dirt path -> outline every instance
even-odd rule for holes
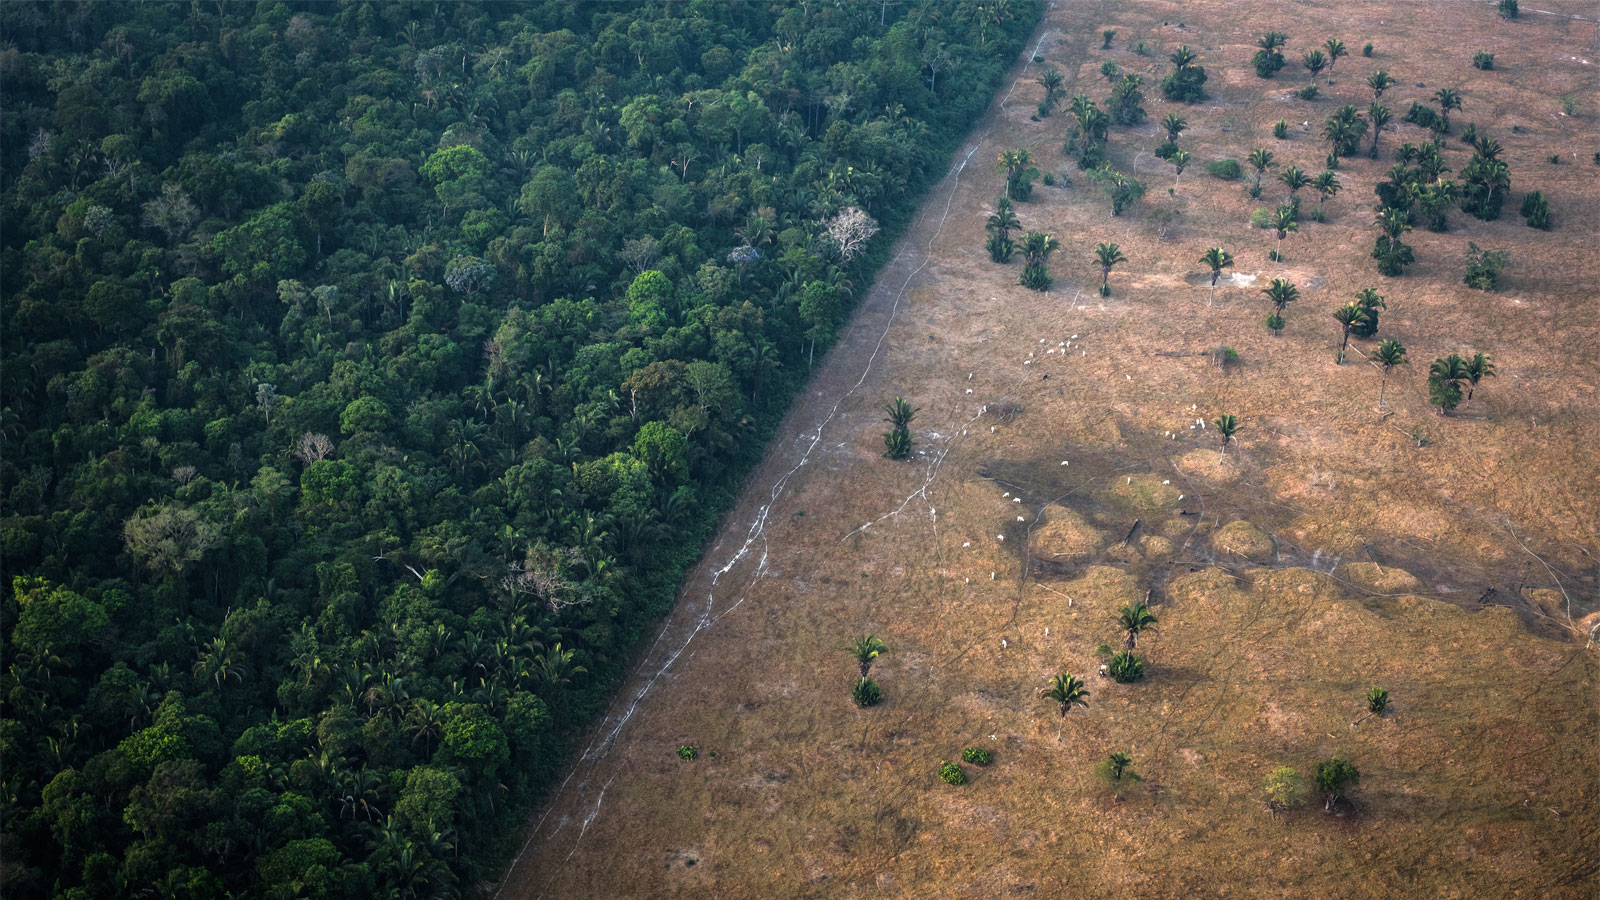
[[[1326,88],[1342,102],[1375,63],[1410,81],[1457,83],[1458,60],[1405,60],[1404,47],[1439,44],[1471,5],[1432,5],[1397,25],[1379,8],[1297,6],[1295,27],[1221,3],[1151,3],[1056,3],[1029,47],[1065,74],[1068,92],[1103,97],[1102,57],[1144,77],[1150,122],[1112,133],[1112,162],[1145,178],[1150,196],[1122,218],[1059,151],[1067,115],[1033,121],[1035,66],[1021,61],[779,431],[717,539],[549,807],[539,813],[500,892],[503,897],[719,897],[1084,895],[1132,889],[1146,896],[1212,896],[1206,877],[1375,898],[1421,864],[1438,892],[1581,896],[1600,777],[1558,788],[1558,772],[1592,772],[1594,661],[1566,638],[1563,603],[1591,611],[1600,542],[1600,432],[1591,377],[1600,324],[1587,284],[1600,283],[1600,256],[1587,251],[1600,220],[1600,191],[1577,165],[1538,169],[1546,147],[1600,143],[1595,124],[1515,118],[1545,95],[1580,91],[1595,78],[1583,69],[1481,79],[1462,88],[1482,128],[1493,122],[1518,179],[1534,174],[1562,203],[1556,232],[1464,220],[1449,235],[1414,234],[1419,263],[1405,280],[1379,281],[1368,258],[1371,187],[1393,161],[1347,160],[1327,219],[1287,242],[1288,263],[1270,263],[1240,186],[1205,176],[1206,160],[1243,157],[1281,116],[1310,117],[1285,96],[1304,76],[1267,83],[1240,72],[1257,32],[1386,36],[1387,58],[1340,61]],[[1002,186],[994,156],[1019,145],[1072,186],[1037,187],[1022,222],[1062,237],[1051,293],[1028,292],[983,253],[983,222]],[[1153,676],[1135,689],[1094,680],[1092,707],[1061,723],[1033,694],[1049,673],[1094,671],[1118,606],[1153,593],[1162,625],[1144,651]],[[1335,751],[1361,760],[1367,804],[1355,821],[1286,817],[1265,830],[1255,784],[1274,764],[1309,765]],[[1370,283],[1390,298],[1381,331],[1411,347],[1412,366],[1389,379],[1390,416],[1373,413],[1377,373],[1356,361],[1334,366],[1331,308]],[[1418,384],[1429,359],[1465,346],[1489,350],[1505,372],[1453,421],[1434,417]],[[1586,38],[1582,24],[1546,16],[1495,37],[1492,9],[1477,9],[1485,46],[1514,68],[1521,43],[1554,53]],[[1511,249],[1520,268],[1498,296],[1460,290],[1456,261],[1467,238]],[[1179,42],[1200,50],[1213,99],[1195,108],[1161,103],[1155,86]],[[889,702],[865,712],[848,703],[854,668],[843,645],[869,631],[891,645],[875,669]],[[916,457],[905,465],[881,459],[882,403],[899,394],[918,405]],[[1174,189],[1148,150],[1167,111],[1187,116],[1193,168]],[[1133,751],[1147,786],[1138,800],[1111,802],[1090,773],[1115,748]],[[1265,335],[1257,283],[1283,274],[1304,291],[1283,338]],[[973,744],[993,748],[1000,760],[961,791],[945,791],[929,773]],[[1210,293],[1195,280],[1199,252],[1218,243],[1233,250],[1242,284]],[[1219,533],[1236,518],[1259,525],[1269,549],[1248,559],[1220,550]],[[1131,256],[1102,300],[1087,247],[1117,240]],[[1382,682],[1403,712],[1351,729],[1365,685]],[[1247,423],[1223,464],[1203,423],[1225,411]],[[1309,128],[1275,150],[1309,168],[1323,151]],[[1490,588],[1522,614],[1458,612]],[[1230,375],[1203,355],[1223,342],[1237,348],[1243,364]],[[1118,30],[1117,51],[1098,51],[1101,28]],[[1418,138],[1392,125],[1385,148]],[[698,746],[700,760],[679,761],[678,744]],[[1506,741],[1541,752],[1504,758]]]

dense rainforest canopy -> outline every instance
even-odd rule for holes
[[[522,819],[621,674],[634,643],[663,611],[786,403],[963,135],[1042,12],[1034,1],[746,3],[57,2],[0,4],[3,351],[0,494],[3,891],[12,897],[435,897],[473,894],[496,873]]]

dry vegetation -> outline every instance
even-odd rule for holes
[[[1594,897],[1600,848],[1596,655],[1580,637],[1595,608],[1600,499],[1597,411],[1600,151],[1600,53],[1590,4],[1551,1],[1503,23],[1488,3],[1260,5],[1059,3],[1042,27],[1041,55],[1066,75],[1068,92],[1104,98],[1103,59],[1146,77],[1146,124],[1112,130],[1111,161],[1151,186],[1147,199],[1121,218],[1060,152],[1066,115],[1031,122],[1037,66],[1018,70],[1014,95],[979,128],[971,161],[942,185],[795,412],[671,618],[506,878],[506,897],[964,897],[1125,895],[1148,897]],[[1417,261],[1400,280],[1379,278],[1371,261],[1373,188],[1400,142],[1426,139],[1415,126],[1390,124],[1382,158],[1343,161],[1343,191],[1286,243],[1286,265],[1266,261],[1274,237],[1246,221],[1263,202],[1205,174],[1205,163],[1262,146],[1314,173],[1327,152],[1314,127],[1338,104],[1370,102],[1363,78],[1381,66],[1401,82],[1384,97],[1397,114],[1445,85],[1462,92],[1455,132],[1471,121],[1505,145],[1514,190],[1499,222],[1452,214],[1449,233],[1412,232]],[[1002,187],[991,160],[1013,145],[1074,182],[1017,205],[1023,223],[1061,238],[1048,295],[1016,286],[1020,262],[997,267],[983,253],[983,223]],[[1412,360],[1390,377],[1390,415],[1375,412],[1379,372],[1356,355],[1339,367],[1333,309],[1369,285],[1389,299],[1379,336],[1402,339]],[[1268,815],[1259,782],[1275,766],[1310,767],[1339,752],[1362,770],[1351,808]],[[1095,678],[1097,643],[1117,643],[1116,609],[1149,594],[1160,626],[1140,642],[1149,675],[1132,686]],[[1422,382],[1434,356],[1488,351],[1501,371],[1452,419],[1432,412]],[[1198,50],[1210,99],[1190,108],[1163,102],[1155,85],[1179,43]],[[872,631],[890,646],[873,670],[888,698],[880,708],[854,708],[848,641]],[[881,403],[900,393],[921,407],[912,462],[882,460]],[[1459,283],[1467,241],[1513,254],[1500,291],[1482,294]],[[1172,168],[1151,155],[1161,117],[1174,110],[1190,122],[1179,142],[1195,159],[1171,196]],[[1350,47],[1309,103],[1291,93],[1309,80],[1298,55],[1332,36]],[[1091,702],[1062,721],[1036,691],[1061,669],[1087,679]],[[1281,274],[1302,288],[1281,338],[1268,335],[1259,285]],[[1210,308],[1200,253],[1220,244],[1257,286],[1220,288]],[[1290,66],[1267,82],[1247,67],[1257,34],[1287,31]],[[1127,750],[1144,781],[1116,800],[1091,770],[1111,750]],[[993,749],[995,764],[948,788],[935,771],[968,745]],[[1114,240],[1128,256],[1102,301],[1090,248]],[[1553,232],[1524,227],[1515,206],[1533,188],[1552,198]],[[1189,427],[1228,411],[1245,426],[1223,459],[1213,432]],[[1388,716],[1362,719],[1368,685],[1393,692]],[[1238,349],[1241,363],[1224,371],[1203,355],[1222,343]],[[1478,49],[1496,53],[1493,71],[1471,68]],[[1585,98],[1575,116],[1563,116],[1558,96]],[[1458,170],[1467,153],[1453,137],[1446,161]],[[1270,137],[1279,118],[1295,123],[1286,142]],[[1101,29],[1116,29],[1115,50],[1099,51]]]

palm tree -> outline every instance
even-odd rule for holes
[[[1118,78],[1120,74],[1120,67],[1113,61],[1107,60],[1102,63],[1099,71],[1102,77],[1111,82],[1115,82]]]
[[[1367,114],[1372,126],[1372,143],[1369,158],[1377,159],[1379,136],[1382,130],[1391,120],[1391,110],[1375,100],[1369,106]]]
[[[561,643],[557,642],[541,656],[535,657],[535,664],[541,682],[548,687],[555,688],[570,682],[574,676],[587,672],[585,667],[572,663],[576,651],[563,648]]]
[[[1304,54],[1302,61],[1304,65],[1310,72],[1314,79],[1324,68],[1328,68],[1331,64],[1327,56],[1319,49],[1312,49]]]
[[[1219,247],[1214,247],[1208,249],[1199,260],[1210,267],[1212,272],[1211,281],[1211,299],[1214,300],[1215,288],[1220,278],[1221,270],[1227,267],[1232,267],[1234,260],[1229,252]],[[1212,301],[1208,300],[1208,307]]]
[[[1316,189],[1323,204],[1342,189],[1342,185],[1339,181],[1335,172],[1331,170],[1324,170],[1313,179],[1311,186]]]
[[[1379,212],[1376,219],[1376,223],[1384,234],[1392,241],[1397,241],[1404,232],[1411,230],[1409,211],[1386,207]]]
[[[1133,604],[1124,605],[1119,612],[1118,620],[1120,625],[1125,631],[1127,648],[1131,650],[1135,648],[1137,636],[1141,631],[1151,629],[1157,622],[1157,618],[1151,613],[1147,604],[1141,601]]]
[[[1013,178],[1028,167],[1031,163],[1031,155],[1027,149],[1009,149],[1001,152],[998,156],[997,172],[1005,174],[1009,180]]]
[[[1016,248],[1009,236],[1011,230],[1020,228],[1020,221],[1014,211],[1010,198],[1002,195],[998,200],[996,213],[987,218],[986,228],[990,234],[987,247],[993,262],[1007,262]]]
[[[1109,296],[1109,275],[1115,265],[1126,262],[1127,258],[1122,254],[1117,243],[1101,243],[1096,246],[1095,251],[1096,262],[1102,268],[1103,282],[1100,292],[1102,296]]]
[[[1175,113],[1170,113],[1162,120],[1161,125],[1167,132],[1167,140],[1170,142],[1176,142],[1179,134],[1187,128],[1186,120]]]
[[[861,678],[867,678],[873,661],[888,649],[873,633],[857,638],[849,648],[851,654],[859,664]]]
[[[1342,325],[1342,342],[1337,355],[1337,361],[1342,364],[1352,329],[1363,320],[1366,314],[1364,309],[1356,302],[1348,302],[1334,311],[1334,318]]]
[[[1053,67],[1047,67],[1036,80],[1046,91],[1045,97],[1040,109],[1047,113],[1053,110],[1059,102],[1061,88],[1064,80],[1060,71]]]
[[[1196,55],[1187,45],[1183,45],[1175,51],[1169,54],[1169,59],[1179,70],[1187,68],[1195,62]]]
[[[1338,39],[1329,39],[1323,44],[1328,52],[1328,69],[1331,72],[1338,58],[1349,55],[1343,42]]]
[[[1059,241],[1051,234],[1035,231],[1024,232],[1020,247],[1028,264],[1047,262],[1049,255],[1059,248]]]
[[[1484,377],[1496,377],[1495,368],[1489,356],[1478,351],[1471,360],[1466,363],[1465,371],[1468,388],[1466,400],[1470,402],[1476,386]]]
[[[908,428],[919,409],[911,406],[909,402],[898,396],[890,403],[885,405],[883,409],[888,415],[886,419],[894,428]]]
[[[1187,165],[1191,158],[1189,153],[1180,149],[1174,152],[1168,157],[1168,161],[1175,167],[1176,173],[1174,187],[1175,189],[1182,172]]]
[[[1298,166],[1292,165],[1279,175],[1279,180],[1289,188],[1291,199],[1291,205],[1298,211],[1297,191],[1311,184],[1312,180]]]
[[[1371,74],[1366,80],[1366,84],[1373,89],[1375,99],[1380,99],[1384,91],[1395,84],[1395,80],[1384,70],[1380,69]]]
[[[1380,393],[1378,409],[1383,410],[1387,376],[1394,367],[1405,362],[1406,356],[1406,351],[1402,343],[1393,339],[1386,339],[1380,343],[1372,358],[1382,366],[1382,378],[1380,382]]]
[[[1221,439],[1221,452],[1226,456],[1226,447],[1241,427],[1237,417],[1231,414],[1223,414],[1212,421]]]
[[[1064,672],[1054,676],[1049,680],[1047,688],[1042,690],[1042,696],[1058,705],[1060,716],[1063,721],[1073,705],[1087,706],[1087,698],[1090,694],[1083,682],[1069,673]],[[1058,727],[1058,742],[1062,732]]]
[[[1285,311],[1288,304],[1299,299],[1298,288],[1291,282],[1282,278],[1274,278],[1268,287],[1262,290],[1274,305],[1275,314],[1281,317]]]
[[[1384,299],[1375,289],[1365,288],[1355,294],[1355,302],[1362,308],[1363,318],[1351,332],[1358,337],[1369,337],[1375,334],[1378,328],[1378,310],[1387,308]]]
[[[1297,209],[1291,205],[1281,205],[1274,212],[1269,223],[1276,230],[1278,244],[1277,251],[1278,259],[1282,262],[1283,256],[1281,251],[1282,241],[1290,232],[1298,232]]]
[[[1434,99],[1441,109],[1441,116],[1445,122],[1445,127],[1448,132],[1448,112],[1453,109],[1458,110],[1462,108],[1462,102],[1459,92],[1454,89],[1442,88],[1435,92]]]
[[[1264,148],[1256,148],[1247,156],[1247,161],[1257,172],[1255,186],[1259,191],[1261,180],[1265,170],[1273,165],[1274,153]]]

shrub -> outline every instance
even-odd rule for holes
[[[1179,151],[1180,147],[1175,141],[1166,141],[1156,147],[1154,151],[1154,155],[1163,160],[1169,160],[1173,154]]]
[[[1253,226],[1260,229],[1272,228],[1272,212],[1265,208],[1259,208],[1250,213],[1250,221]]]
[[[1207,354],[1212,360],[1214,364],[1225,369],[1237,363],[1239,356],[1235,349],[1227,346],[1220,346],[1211,350]]]
[[[1546,160],[1552,164],[1559,164],[1560,160],[1560,154],[1553,154],[1546,158],[1548,159]]]
[[[1142,57],[1150,56],[1150,50],[1145,41],[1141,40],[1136,43],[1134,50],[1135,54]]]
[[[1284,261],[1284,256],[1275,248],[1270,250],[1268,255],[1269,261],[1278,262]]]
[[[1363,57],[1371,58],[1373,56],[1374,46],[1372,43],[1368,42],[1363,46],[1362,53]]]
[[[1467,265],[1463,280],[1467,285],[1480,290],[1494,290],[1497,286],[1500,273],[1509,262],[1510,254],[1505,251],[1487,251],[1480,248],[1473,242],[1469,242],[1469,250],[1466,260]]]
[[[1277,767],[1264,778],[1262,787],[1269,809],[1275,814],[1282,810],[1297,807],[1303,803],[1307,792],[1306,780],[1292,767]]]
[[[698,754],[697,748],[692,745],[678,745],[676,753],[682,760],[691,761],[697,758]]]
[[[1318,96],[1319,89],[1316,84],[1306,84],[1296,91],[1296,96],[1300,99],[1308,101],[1314,100]]]
[[[1473,58],[1472,65],[1479,70],[1492,70],[1494,66],[1494,54],[1483,51],[1477,51]]]
[[[1047,186],[1054,186],[1056,182],[1054,174],[1049,172],[1043,174],[1042,179],[1043,184]]]
[[[1500,0],[1498,6],[1498,10],[1501,17],[1505,19],[1514,19],[1518,17],[1519,13],[1519,9],[1518,0]]]
[[[1108,284],[1104,283],[1099,287],[1099,295],[1102,297],[1109,297],[1111,292]]]
[[[1109,644],[1103,642],[1097,646],[1095,651],[1097,655],[1104,657],[1112,654],[1113,650]]]
[[[1108,662],[1108,674],[1119,683],[1130,683],[1141,679],[1145,673],[1142,661],[1136,654],[1126,650],[1115,653]]]
[[[1288,129],[1288,123],[1284,120],[1279,120],[1273,127],[1273,136],[1279,140],[1287,139]]]
[[[1521,209],[1521,215],[1525,217],[1526,222],[1529,226],[1543,230],[1550,230],[1550,214],[1547,200],[1540,191],[1535,191],[1525,196]]]
[[[909,454],[913,441],[907,429],[898,426],[890,432],[882,433],[886,448],[885,456],[896,460],[905,459]]]
[[[1015,243],[1011,238],[1002,237],[998,234],[992,234],[986,242],[986,248],[991,256],[991,260],[997,263],[1007,263],[1015,251]]]
[[[1208,173],[1213,177],[1224,180],[1236,180],[1240,178],[1242,173],[1241,167],[1238,161],[1230,159],[1213,161],[1207,167]]]
[[[1111,45],[1116,33],[1114,30],[1103,30],[1102,35],[1103,41],[1101,49],[1111,49]]]
[[[1368,689],[1366,695],[1369,711],[1377,715],[1383,715],[1386,711],[1389,699],[1389,691],[1384,688],[1375,686]]]
[[[881,689],[876,681],[868,677],[860,677],[855,683],[852,689],[852,698],[859,707],[868,708],[877,705],[882,702],[883,696]]]
[[[1307,215],[1310,220],[1319,223],[1325,223],[1326,217],[1323,208],[1319,205],[1311,210]]]
[[[1041,262],[1033,262],[1026,265],[1019,279],[1019,284],[1036,291],[1046,291],[1052,283],[1052,279],[1045,264]]]
[[[979,747],[967,747],[962,752],[962,761],[980,766],[986,766],[990,764],[992,760],[992,753],[987,749]]]
[[[967,780],[963,770],[957,764],[941,760],[938,770],[939,778],[947,784],[957,786],[965,784]]]
[[[1178,69],[1164,77],[1161,83],[1161,91],[1164,97],[1172,102],[1194,103],[1205,99],[1203,87],[1208,77],[1203,67],[1192,65],[1182,69]]]
[[[1285,61],[1284,56],[1276,51],[1258,50],[1251,59],[1251,63],[1260,78],[1270,78],[1284,67]]]
[[[1280,316],[1276,314],[1269,314],[1265,320],[1266,327],[1276,335],[1284,328],[1284,319]]]
[[[1476,123],[1469,123],[1463,131],[1460,138],[1463,143],[1470,145],[1476,144],[1479,136],[1476,127]]]
[[[1439,114],[1435,112],[1433,108],[1414,101],[1403,120],[1408,123],[1416,124],[1422,127],[1436,130],[1440,119]]]

